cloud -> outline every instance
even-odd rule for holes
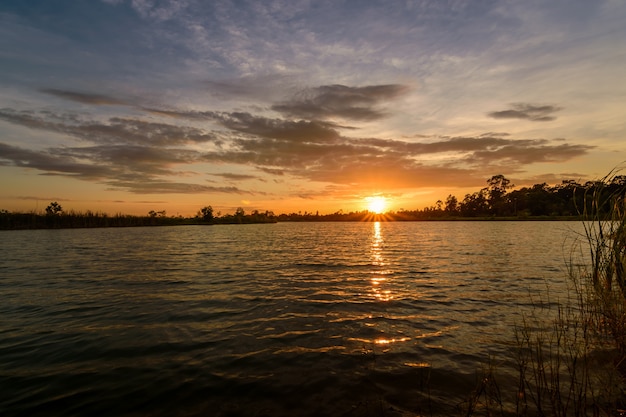
[[[252,194],[249,192],[241,190],[234,186],[226,187],[217,187],[198,184],[177,182],[150,180],[138,182],[134,181],[127,181],[118,180],[107,183],[117,189],[124,189],[135,194],[193,194],[216,193],[241,194]],[[254,193],[263,195],[265,193]]]
[[[65,90],[51,89],[40,89],[41,92],[61,98],[85,104],[96,105],[131,105],[129,102],[103,95],[77,92]]]
[[[285,171],[281,169],[277,169],[262,167],[255,167],[259,170],[266,173],[277,176],[283,176],[285,173]]]
[[[141,147],[123,146],[108,146],[77,148],[52,148],[42,151],[35,151],[0,143],[0,163],[39,170],[46,175],[59,175],[102,183],[116,189],[121,189],[137,194],[180,193],[190,194],[214,192],[225,193],[250,194],[251,192],[234,187],[217,187],[200,184],[164,180],[160,177],[179,177],[180,173],[167,169],[172,164],[192,164],[199,155],[189,150],[167,150]]]
[[[216,187],[180,179],[196,175],[189,167],[205,163],[243,165],[275,176],[289,176],[310,181],[358,188],[369,187],[382,189],[442,186],[473,186],[496,171],[505,174],[520,172],[529,164],[567,161],[590,152],[593,146],[570,144],[561,139],[555,140],[526,138],[515,139],[505,132],[456,137],[415,135],[398,139],[349,137],[342,135],[342,130],[349,128],[323,119],[332,115],[364,120],[380,116],[377,105],[400,94],[404,87],[395,85],[357,88],[338,86],[323,86],[316,89],[311,97],[294,103],[294,110],[282,118],[271,118],[246,112],[168,110],[134,107],[162,120],[158,122],[132,118],[112,117],[105,121],[90,120],[78,115],[0,109],[0,119],[25,127],[68,135],[84,142],[84,146],[51,147],[38,152],[6,144],[0,145],[0,162],[35,169],[49,175],[63,175],[101,183],[134,193],[201,193],[205,192],[248,193],[235,187]],[[529,117],[545,117],[557,108],[548,106],[517,105],[516,112],[524,110]],[[96,94],[85,95],[63,91],[60,96],[100,106],[104,96]],[[220,173],[211,175],[233,181],[261,179],[248,174]],[[216,132],[206,130],[216,124],[224,130]],[[193,120],[195,127],[184,124],[180,120]],[[311,119],[299,119],[297,115],[309,115]]]
[[[224,113],[217,118],[223,126],[235,131],[246,133],[261,137],[294,142],[326,143],[338,140],[340,136],[336,129],[337,125],[330,123],[320,121],[316,121],[272,119],[252,115],[248,113]]]
[[[511,109],[487,113],[490,117],[498,119],[520,119],[534,121],[551,121],[557,119],[551,114],[558,111],[562,108],[550,105],[535,105],[524,103],[515,103],[511,105]]]
[[[397,97],[409,91],[407,86],[395,84],[387,85],[374,85],[362,87],[352,87],[341,85],[326,85],[302,91],[295,97],[283,103],[273,105],[272,109],[288,117],[307,119],[315,119],[340,118],[351,120],[368,121],[380,119],[386,116],[385,112],[377,108],[380,103]]]
[[[256,116],[246,112],[216,112],[208,111],[204,112],[190,111],[172,111],[153,109],[145,109],[152,113],[177,118],[196,120],[209,120],[215,122],[232,131],[268,138],[298,142],[331,142],[337,140],[340,136],[337,129],[342,128],[349,128],[328,122],[315,120],[310,121],[304,120],[289,120]]]
[[[210,162],[254,165],[267,171],[272,170],[309,180],[360,186],[371,184],[390,187],[416,187],[437,184],[471,185],[492,174],[494,167],[503,172],[516,172],[527,164],[568,160],[586,154],[593,146],[556,143],[543,139],[523,139],[519,140],[480,136],[445,138],[427,143],[418,143],[395,140],[343,138],[331,143],[293,142],[274,138],[234,139],[226,150],[204,153],[203,158]]]
[[[75,116],[67,115],[61,115],[45,112],[37,113],[26,111],[19,112],[4,108],[0,110],[0,119],[16,124],[32,128],[66,134],[88,142],[115,144],[136,144],[140,145],[165,146],[199,143],[213,142],[218,139],[215,135],[193,127],[143,121],[138,119],[133,119],[113,117],[109,119],[107,123],[81,119]]]
[[[131,4],[133,8],[142,18],[149,19],[153,19],[159,21],[163,21],[171,19],[185,9],[188,5],[186,0],[131,0]]]
[[[0,143],[0,160],[4,160],[3,164],[11,163],[15,166],[36,169],[48,174],[60,174],[73,177],[75,176],[90,180],[98,180],[115,174],[110,168],[102,165],[82,162],[78,161],[73,158],[61,155],[56,155],[52,150],[39,151],[35,151]]]
[[[252,175],[245,174],[227,173],[216,173],[218,174],[213,174],[211,175],[216,176],[229,180],[244,180],[257,179],[257,177]]]

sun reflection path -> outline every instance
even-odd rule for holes
[[[373,268],[371,280],[373,296],[379,301],[389,301],[394,298],[392,292],[383,285],[387,282],[387,277],[393,272],[388,269],[388,265],[383,256],[383,245],[384,243],[381,231],[381,226],[380,222],[375,222],[373,225],[373,233],[371,249],[371,256]]]
[[[388,262],[383,255],[384,249],[384,241],[382,231],[381,222],[378,221],[373,223],[373,229],[371,245],[371,260],[372,266],[370,282],[371,286],[371,294],[376,301],[385,303],[392,301],[395,297],[391,289],[392,285],[390,281],[393,273]],[[408,342],[411,338],[404,335],[392,335],[388,333],[391,330],[395,333],[392,329],[384,326],[378,329],[382,334],[370,341],[376,346],[389,346],[398,343]],[[381,323],[377,322],[375,326],[378,328]]]

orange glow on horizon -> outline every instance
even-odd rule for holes
[[[382,214],[387,207],[387,199],[383,196],[372,196],[364,198],[367,204],[368,211],[377,214]]]

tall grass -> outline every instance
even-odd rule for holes
[[[466,403],[463,414],[467,416],[483,415],[576,417],[589,416],[626,416],[626,188],[609,191],[598,184],[614,183],[613,171],[584,196],[584,207],[579,208],[583,218],[583,233],[571,253],[568,265],[570,292],[562,299],[542,301],[518,323],[515,329],[514,354],[518,372],[518,382],[514,394],[500,387],[496,381],[496,369],[490,366],[484,370],[475,390]]]
[[[585,280],[581,289],[586,297],[585,301],[589,311],[589,318],[598,337],[610,340],[614,346],[616,357],[616,366],[621,375],[626,377],[626,194],[626,190],[622,190],[602,197],[600,192],[591,196],[591,212],[585,217],[589,219],[585,224],[586,237],[589,244],[589,255],[591,259],[591,269],[583,273]],[[608,212],[604,213],[606,207],[608,207]]]

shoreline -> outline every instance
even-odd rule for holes
[[[0,216],[0,230],[35,230],[58,229],[82,229],[105,228],[187,226],[207,226],[230,225],[287,223],[302,223],[381,222],[495,222],[511,221],[515,222],[542,221],[583,221],[583,216],[506,216],[498,217],[494,216],[486,217],[436,217],[410,218],[393,214],[365,214],[359,213],[359,216],[349,215],[339,218],[328,216],[320,216],[289,218],[278,216],[260,219],[246,216],[236,219],[230,218],[226,219],[216,218],[211,221],[205,221],[195,218],[169,217],[150,217],[119,215],[114,216],[102,215],[95,215],[87,216],[62,214],[53,216],[35,214],[15,213],[5,213]]]

